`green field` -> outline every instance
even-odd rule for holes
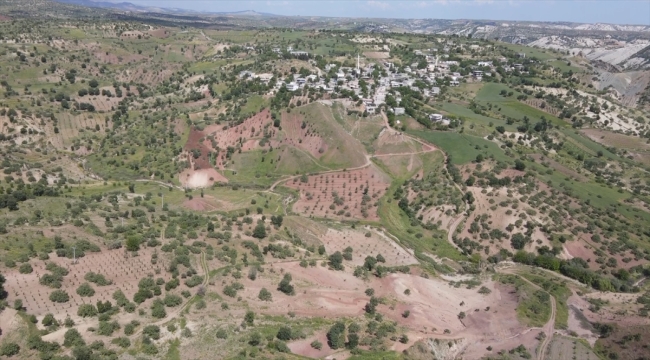
[[[420,131],[416,130],[412,130],[408,133],[419,137],[437,146],[450,156],[453,164],[460,165],[468,163],[476,159],[477,155],[482,154],[486,157],[493,158],[498,161],[510,162],[510,160],[498,146],[493,142],[478,137],[452,132]]]

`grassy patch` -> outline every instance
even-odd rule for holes
[[[165,356],[165,360],[179,360],[181,359],[179,347],[180,345],[180,341],[179,339],[175,339],[169,342],[169,348]]]
[[[413,130],[408,133],[419,137],[437,146],[447,153],[451,158],[453,164],[459,165],[468,163],[476,159],[477,154],[481,154],[487,158],[493,158],[498,161],[509,162],[509,159],[496,143],[478,137],[452,132],[438,132]]]
[[[536,289],[516,275],[498,275],[497,278],[502,283],[514,286],[519,298],[519,303],[516,310],[519,320],[528,326],[535,327],[541,327],[550,319],[551,309],[550,295],[545,291]]]
[[[401,243],[413,249],[417,258],[427,265],[434,267],[439,271],[445,271],[442,267],[425,254],[428,253],[434,254],[441,257],[445,257],[454,260],[466,260],[466,257],[447,241],[447,234],[443,231],[429,230],[425,229],[418,225],[411,223],[411,220],[398,205],[398,201],[393,199],[393,195],[406,178],[402,178],[393,182],[386,194],[380,201],[378,211],[383,224],[390,233],[397,237]],[[430,165],[436,163],[441,166],[443,157],[438,153],[433,153],[434,158],[423,162]]]
[[[536,284],[551,294],[556,300],[556,311],[555,328],[567,329],[568,325],[568,319],[569,311],[567,303],[568,298],[570,297],[572,293],[570,289],[565,285],[564,281],[552,276],[548,276],[548,273],[533,274],[531,273],[522,273],[521,276]]]
[[[396,352],[387,351],[381,352],[365,351],[361,351],[361,353],[356,355],[349,357],[348,360],[375,360],[379,359],[386,360],[394,360],[403,359],[404,357],[400,354]]]

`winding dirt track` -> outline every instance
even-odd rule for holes
[[[547,348],[551,341],[554,334],[554,327],[556,316],[556,299],[549,293],[550,300],[551,304],[551,312],[550,317],[548,321],[542,328],[545,334],[544,338],[541,342],[539,346],[539,350],[537,353],[537,360],[544,360],[546,355]],[[535,288],[539,290],[544,291],[541,287],[522,276],[517,273],[514,269],[509,268],[507,269],[501,269],[500,272],[507,274],[518,276],[521,279]]]

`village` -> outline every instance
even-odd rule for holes
[[[395,116],[406,115],[406,110],[401,103],[402,97],[401,90],[406,89],[420,94],[425,98],[436,98],[449,87],[457,87],[462,83],[475,83],[494,76],[499,72],[527,74],[527,65],[536,61],[525,58],[526,54],[522,52],[515,53],[513,59],[502,56],[493,59],[487,56],[483,59],[470,61],[444,60],[450,58],[451,47],[472,52],[483,50],[479,44],[456,44],[452,41],[446,41],[441,48],[432,48],[427,51],[415,50],[408,54],[421,61],[400,66],[394,62],[377,60],[363,57],[359,54],[351,58],[356,62],[356,66],[344,66],[338,63],[328,63],[322,68],[318,68],[318,62],[310,57],[310,52],[294,50],[294,46],[288,46],[285,51],[278,47],[271,48],[273,52],[286,58],[295,58],[307,61],[318,70],[306,75],[296,73],[279,78],[270,73],[257,73],[246,70],[239,72],[239,78],[251,80],[257,79],[271,88],[268,95],[273,96],[283,87],[290,92],[300,92],[311,89],[327,94],[331,97],[350,97],[361,105],[365,114],[379,113],[382,105],[387,105],[386,100],[387,95],[392,95],[396,102],[396,106],[387,106],[387,110]],[[429,121],[443,125],[450,125],[450,120],[438,112],[428,114]],[[247,46],[247,50],[255,50],[254,46]]]

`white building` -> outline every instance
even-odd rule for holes
[[[429,116],[429,120],[436,122],[438,122],[443,120],[443,115],[439,114],[430,114]]]
[[[404,115],[405,113],[405,109],[401,107],[396,107],[392,109],[394,114],[397,116],[398,115]]]

